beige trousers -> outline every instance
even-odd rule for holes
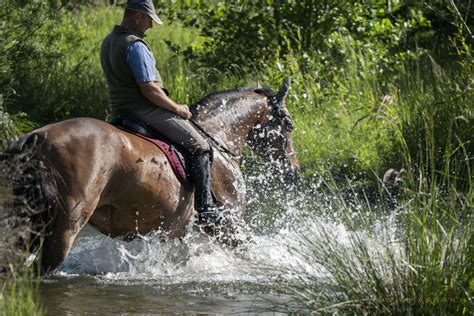
[[[130,114],[131,117],[139,120],[144,123],[155,132],[187,151],[189,155],[199,154],[210,151],[210,146],[208,142],[195,128],[190,122],[180,117],[176,114],[167,110],[157,107],[151,107],[148,109],[141,109]]]

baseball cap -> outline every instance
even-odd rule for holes
[[[127,2],[126,9],[143,12],[149,15],[157,24],[161,24],[163,23],[159,17],[157,15],[152,1],[150,0],[128,0]]]

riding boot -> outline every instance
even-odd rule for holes
[[[218,214],[212,198],[211,187],[211,175],[210,152],[195,154],[192,157],[190,173],[191,179],[193,180],[195,188],[194,196],[195,208],[197,212],[198,224],[212,224],[217,222],[218,218]]]

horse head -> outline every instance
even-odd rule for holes
[[[248,144],[255,153],[278,167],[283,168],[287,176],[290,176],[295,181],[299,167],[299,163],[297,158],[292,135],[294,128],[294,121],[285,105],[285,101],[290,85],[290,80],[286,80],[277,93],[267,94],[267,106],[266,113],[261,114],[261,120],[252,129],[249,135]]]

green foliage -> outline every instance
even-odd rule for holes
[[[30,121],[26,113],[20,112],[14,115],[11,115],[3,111],[3,108],[0,102],[0,150],[5,149],[8,144],[14,137],[27,132],[38,126]]]
[[[432,64],[425,62],[431,55],[436,64],[453,70],[444,78],[453,85],[468,86],[472,76],[472,67],[459,67],[457,63],[472,63],[472,41],[469,36],[470,26],[464,23],[463,14],[467,16],[469,7],[465,1],[451,2],[440,1],[429,4],[412,1],[317,1],[221,1],[215,2],[193,1],[166,1],[159,6],[163,14],[200,30],[204,40],[204,45],[179,47],[183,55],[205,67],[216,67],[218,71],[240,76],[244,73],[246,77],[276,87],[287,77],[293,78],[291,95],[287,103],[297,122],[295,136],[301,160],[311,173],[332,171],[341,174],[365,173],[368,169],[379,173],[392,166],[400,164],[399,150],[394,139],[399,118],[398,110],[406,109],[406,102],[398,98],[401,88],[403,96],[417,96],[424,100],[422,96],[426,91],[417,90],[416,78],[423,78],[424,71],[432,71]],[[467,109],[469,104],[468,98],[463,98],[457,107]],[[447,114],[456,101],[452,100],[442,107]],[[437,87],[442,82],[428,77],[424,81],[431,81]],[[407,115],[420,116],[409,109]],[[410,65],[419,65],[409,71],[405,70]],[[439,23],[450,18],[451,24]],[[452,94],[444,88],[445,97]],[[469,133],[470,129],[464,129],[464,135]],[[411,80],[411,88],[406,82]]]
[[[45,313],[39,302],[39,283],[35,281],[35,277],[29,271],[25,272],[16,272],[11,280],[1,280],[5,282],[0,292],[0,314],[5,315],[44,315]]]
[[[2,22],[0,25],[0,92],[3,96],[4,103],[7,108],[21,98],[23,92],[29,89],[26,78],[31,77],[38,71],[38,66],[60,57],[54,49],[49,49],[52,43],[52,39],[45,35],[53,29],[59,18],[61,6],[59,1],[31,1],[7,0],[2,2]]]
[[[20,111],[27,112],[35,121],[48,122],[74,116],[88,115],[101,117],[105,115],[105,105],[100,109],[95,108],[99,102],[105,104],[106,95],[96,92],[98,87],[103,83],[103,79],[99,76],[98,69],[94,69],[94,59],[90,59],[90,55],[97,49],[87,45],[85,29],[79,28],[71,13],[60,7],[54,16],[44,24],[39,26],[30,46],[24,45],[15,49],[23,55],[22,59],[12,55],[10,62],[13,73],[10,89],[16,91],[5,99],[5,107],[10,111],[15,112]],[[23,24],[27,24],[34,9],[29,10],[20,14]],[[48,12],[53,15],[51,7]]]
[[[216,4],[200,1],[195,2],[175,1],[165,2],[166,14],[185,23],[190,26],[199,28],[207,40],[206,46],[199,50],[188,49],[189,54],[198,54],[202,63],[214,65],[223,70],[236,68],[247,70],[259,69],[267,63],[287,54],[297,52],[304,52],[321,60],[330,60],[334,65],[344,61],[344,47],[340,47],[339,38],[350,36],[355,50],[363,49],[367,57],[381,69],[391,69],[406,57],[407,53],[404,49],[409,34],[431,25],[423,14],[421,4],[402,4],[397,1],[392,2],[378,1],[308,1],[220,1]]]
[[[0,161],[0,315],[43,315],[44,312],[39,301],[39,280],[32,267],[27,267],[24,263],[29,254],[17,244],[19,236],[23,236],[31,231],[30,222],[27,218],[20,220],[18,215],[26,210],[17,207],[13,208],[13,201],[11,182],[12,178],[21,177],[21,172],[17,169],[17,165],[13,165],[4,161]]]
[[[433,178],[435,174],[444,171],[446,161],[465,161],[469,162],[461,167],[457,164],[451,163],[447,171],[454,177],[458,179],[458,184],[464,186],[470,181],[466,177],[474,166],[472,158],[474,151],[474,143],[472,137],[474,133],[474,90],[472,86],[473,82],[464,80],[461,75],[463,71],[472,72],[474,59],[470,59],[470,65],[464,62],[463,69],[443,69],[431,59],[424,64],[412,65],[407,66],[399,86],[400,90],[398,94],[398,129],[404,139],[397,148],[397,152],[404,152],[408,158],[407,165],[410,165]],[[419,70],[413,70],[412,67],[419,67]]]
[[[381,174],[389,167],[405,167],[408,171],[405,206],[399,219],[404,225],[396,237],[402,241],[394,246],[393,240],[382,240],[379,253],[369,253],[365,235],[355,233],[351,241],[355,252],[349,252],[326,230],[327,243],[316,244],[309,254],[315,258],[327,258],[326,265],[337,281],[326,288],[332,291],[325,297],[317,280],[307,279],[294,293],[312,309],[326,311],[381,313],[467,313],[471,307],[474,287],[472,265],[472,187],[474,118],[473,43],[472,4],[468,1],[310,1],[226,1],[169,1],[157,5],[166,24],[148,31],[147,41],[153,51],[166,86],[177,102],[194,103],[209,92],[260,83],[276,89],[287,76],[294,80],[287,104],[296,122],[295,138],[300,160],[309,176],[316,172],[334,175],[336,179],[356,175]],[[10,138],[36,127],[31,121],[45,123],[76,116],[107,117],[107,89],[99,61],[99,48],[102,40],[121,19],[123,7],[93,5],[110,1],[88,0],[73,1],[3,0],[0,18],[0,92],[3,102],[0,112],[0,148],[4,148]],[[343,207],[342,213],[355,232],[364,227],[364,213],[353,219],[354,210]],[[31,301],[22,290],[11,288],[10,293],[18,293],[20,300]]]
[[[271,82],[271,78],[290,77],[294,78],[291,95],[287,102],[290,112],[294,114],[297,128],[295,132],[296,145],[302,145],[299,149],[301,161],[313,172],[317,170],[324,173],[330,170],[337,173],[346,174],[353,174],[372,169],[379,172],[392,161],[393,127],[386,122],[394,120],[394,99],[390,90],[381,88],[382,75],[367,68],[367,61],[364,56],[353,51],[347,58],[347,65],[341,67],[336,77],[326,86],[317,69],[311,67],[303,73],[300,69],[301,65],[296,58],[289,55],[285,58],[277,62],[278,73],[271,71],[267,74],[267,80]]]
[[[474,226],[472,221],[473,211],[473,179],[471,171],[465,175],[468,187],[463,194],[457,190],[459,179],[452,176],[452,164],[457,165],[458,170],[471,170],[469,157],[461,161],[453,155],[454,151],[447,150],[442,154],[444,166],[434,177],[423,169],[417,170],[408,170],[403,186],[403,194],[398,208],[388,217],[376,214],[377,221],[375,225],[367,219],[373,217],[373,207],[361,198],[351,204],[336,203],[332,208],[333,217],[341,219],[349,231],[342,236],[324,224],[314,226],[305,236],[305,244],[310,246],[295,249],[296,261],[313,264],[312,268],[296,266],[294,271],[297,276],[297,282],[290,282],[288,288],[296,303],[283,307],[284,311],[345,314],[410,315],[469,315],[474,306],[473,267],[474,256],[473,247]],[[416,161],[420,165],[428,163],[434,167],[437,163],[433,146],[429,145],[428,149],[420,148],[421,152],[429,158]],[[427,144],[437,143],[432,135],[427,138]],[[316,276],[304,271],[323,271]],[[307,309],[301,311],[301,305]]]
[[[380,173],[390,167],[401,167],[400,147],[395,140],[398,126],[404,124],[403,132],[412,134],[407,145],[415,157],[419,144],[417,140],[424,123],[419,120],[421,108],[430,109],[433,102],[443,100],[433,120],[436,132],[455,124],[456,128],[452,138],[460,137],[465,142],[471,132],[472,58],[472,42],[469,35],[471,25],[466,23],[467,6],[460,0],[455,5],[441,0],[430,4],[408,1],[367,1],[346,2],[328,1],[164,1],[157,5],[166,24],[148,31],[147,41],[155,55],[158,67],[173,98],[179,102],[192,103],[213,91],[260,83],[277,88],[286,77],[294,79],[287,103],[296,120],[295,138],[300,158],[308,173],[322,172],[342,175]],[[14,9],[18,2],[9,0],[1,32],[6,35],[4,43],[19,42],[10,51],[5,43],[1,48],[0,67],[3,71],[1,90],[5,100],[4,107],[10,113],[25,112],[31,120],[43,123],[79,116],[107,117],[107,89],[100,65],[98,52],[102,40],[115,23],[120,23],[122,7],[94,6],[93,1],[33,2],[19,10]],[[28,18],[35,9],[37,20]],[[435,68],[443,69],[441,78]],[[447,20],[453,23],[440,23]]]
[[[108,93],[99,58],[99,49],[103,39],[122,18],[123,9],[119,7],[104,7],[99,10],[94,7],[81,7],[71,11],[62,8],[54,20],[50,19],[47,26],[43,25],[38,26],[38,36],[31,40],[36,48],[35,53],[27,51],[23,53],[23,62],[18,62],[15,56],[5,60],[4,65],[9,65],[10,69],[1,87],[5,97],[4,107],[9,113],[24,112],[35,121],[46,123],[72,117],[88,116],[106,119],[108,111]],[[175,99],[181,102],[191,102],[213,91],[226,88],[229,81],[221,74],[210,69],[200,69],[186,65],[184,57],[173,48],[191,42],[196,46],[201,45],[195,31],[174,24],[170,27],[153,29],[148,32],[147,40],[157,59],[157,65],[163,75],[165,83]],[[26,23],[31,13],[26,9],[20,13],[12,9],[13,14]],[[215,79],[211,82],[207,81],[209,76]],[[19,50],[26,50],[25,43]],[[5,28],[5,33],[12,30]]]

